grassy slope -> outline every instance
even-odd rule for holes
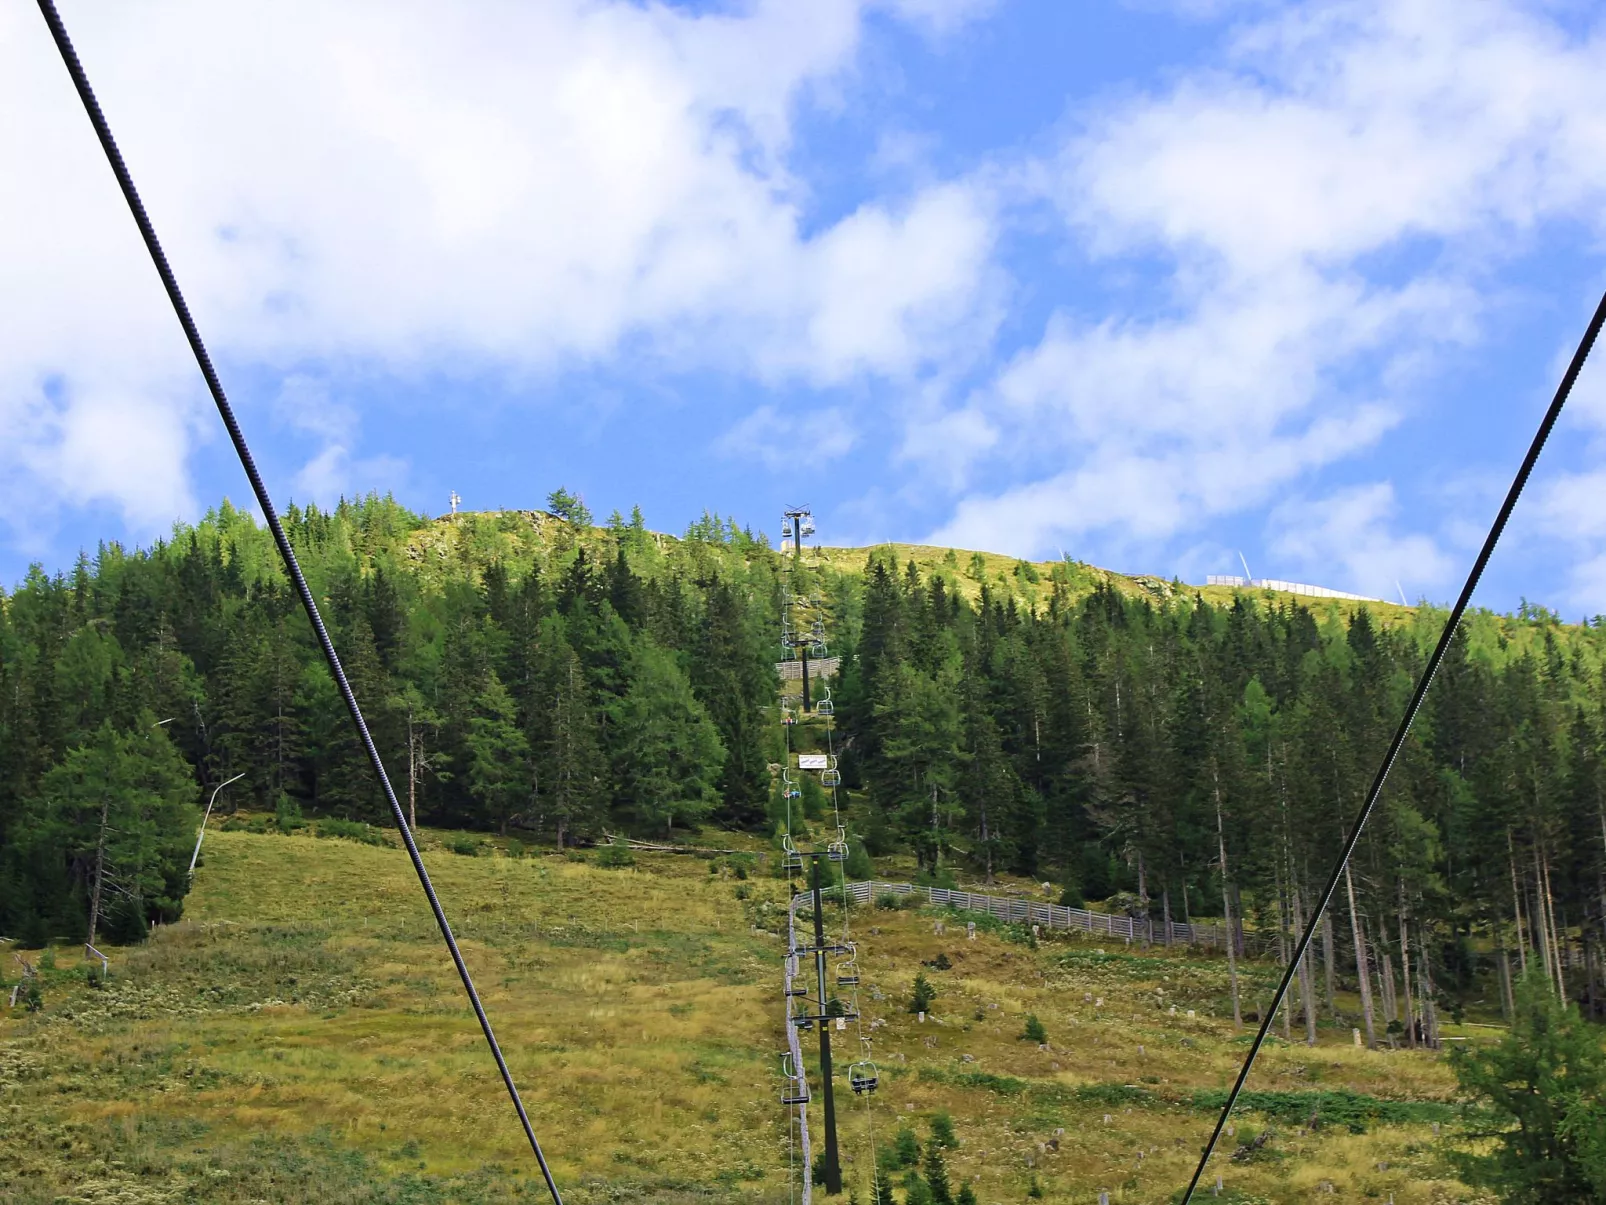
[[[185,922],[157,932],[145,947],[115,952],[112,987],[91,991],[68,950],[47,978],[44,1014],[0,1013],[0,1198],[23,1201],[407,1201],[538,1199],[528,1153],[400,849],[226,830],[212,834]],[[634,870],[607,870],[554,857],[460,857],[435,848],[426,856],[569,1201],[786,1200],[787,1131],[777,1099],[779,942],[773,932],[784,885],[763,877],[740,884],[696,857],[644,857]],[[1221,963],[1067,939],[1034,950],[995,932],[968,943],[952,920],[940,936],[930,913],[860,910],[866,1016],[886,1021],[875,1033],[884,1086],[874,1101],[879,1136],[947,1109],[963,1143],[950,1162],[986,1202],[1019,1201],[1036,1173],[1049,1200],[1164,1200],[1183,1182],[1210,1121],[1192,1094],[1224,1087],[1243,1048],[1224,1019],[1226,976]],[[1406,1203],[1466,1199],[1433,1155],[1431,1104],[1361,1135],[1334,1124],[1307,1135],[1285,1120],[1264,1156],[1219,1167],[1237,1199],[1308,1200],[1325,1179],[1344,1193]],[[1322,1047],[1269,1049],[1252,1086],[1274,1092],[1347,1091],[1396,1101],[1444,1101],[1451,1085],[1435,1057],[1356,1051],[1344,1031],[1324,1031]],[[915,970],[944,951],[954,969],[928,972],[942,995],[925,1026],[901,1009]],[[850,1183],[868,1176],[863,1104],[842,1091]],[[1052,1049],[1018,1040],[1025,1012],[1045,1021]]]

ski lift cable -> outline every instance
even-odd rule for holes
[[[1359,840],[1431,684],[1519,498],[1606,320],[1606,295],[1602,296],[1563,376],[1466,579],[1385,754],[1327,882],[1294,949],[1268,1008],[1263,1013],[1257,1032],[1180,1203],[1188,1205],[1198,1185],[1299,966]]]
[[[371,764],[377,776],[421,884],[555,1205],[563,1203],[528,1115],[422,859],[355,696],[224,389],[108,123],[53,0],[38,0],[38,5],[137,226],[243,468]]]

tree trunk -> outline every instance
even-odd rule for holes
[[[1227,852],[1225,846],[1219,782],[1219,778],[1213,764],[1212,769],[1215,785],[1215,806],[1218,835],[1218,846],[1222,879],[1224,919],[1227,930],[1227,944],[1229,975],[1235,1028],[1242,1029],[1241,1007],[1237,971],[1237,945],[1228,872]]]
[[[1330,911],[1324,911],[1322,921],[1325,1004],[1331,1018],[1337,1020],[1337,1012],[1335,996],[1336,956],[1334,931]]]
[[[1511,1021],[1515,1014],[1509,954],[1503,943],[1497,953],[1497,963],[1500,980],[1502,1015],[1507,1022]]]
[[[1553,895],[1551,887],[1547,852],[1543,862],[1543,903],[1546,911],[1550,937],[1553,947],[1553,963],[1555,970],[1555,979],[1558,995],[1564,1001],[1567,997],[1564,973],[1562,937],[1561,931],[1557,926]]]
[[[1524,938],[1522,918],[1522,894],[1519,888],[1515,866],[1514,847],[1510,831],[1508,828],[1508,859],[1513,897],[1513,912],[1519,955],[1519,963],[1521,974],[1526,975],[1528,970],[1526,944]]]
[[[1314,985],[1309,947],[1308,946],[1298,968],[1298,979],[1304,1014],[1307,1046],[1316,1046],[1316,1007]],[[1302,897],[1296,884],[1293,891],[1292,902],[1296,929],[1303,935],[1305,924]]]
[[[408,797],[409,827],[416,829],[416,789],[418,773],[418,755],[417,736],[413,709],[409,707],[407,720],[408,730],[407,742],[408,748]]]
[[[1386,935],[1386,925],[1383,917],[1379,915],[1378,924],[1379,935],[1378,948],[1378,958],[1381,974],[1380,985],[1383,1003],[1383,1017],[1386,1027],[1399,1020],[1397,995],[1393,967],[1393,955],[1388,946]]]
[[[1417,1046],[1415,1008],[1412,994],[1407,902],[1404,882],[1401,878],[1398,882],[1400,944],[1401,950],[1402,975],[1407,1046],[1413,1049]]]
[[[1556,981],[1556,971],[1552,958],[1552,944],[1544,902],[1543,878],[1541,872],[1537,841],[1533,849],[1535,880],[1535,890],[1532,902],[1534,924],[1531,931],[1535,932],[1535,942],[1539,946],[1542,957],[1542,964],[1548,984],[1554,985]]]
[[[93,946],[97,945],[97,934],[104,873],[104,858],[106,838],[108,828],[109,794],[103,796],[99,827],[89,919],[87,945]]]
[[[1376,1048],[1372,995],[1370,979],[1371,975],[1364,937],[1361,930],[1350,868],[1346,861],[1345,870],[1345,884],[1350,914],[1367,1047],[1372,1049]]]
[[[1169,899],[1169,884],[1162,889],[1162,897],[1164,928],[1164,943],[1168,948],[1172,943],[1172,923]]]
[[[1439,1048],[1439,1038],[1437,1016],[1428,950],[1428,942],[1424,936],[1420,961],[1422,985],[1424,1032],[1426,1043],[1429,1048],[1435,1049]]]

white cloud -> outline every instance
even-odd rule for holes
[[[406,460],[390,456],[358,457],[353,452],[362,423],[356,409],[332,399],[324,382],[295,374],[283,382],[274,408],[281,423],[318,439],[319,449],[296,473],[292,482],[295,501],[332,504],[342,497],[357,497],[369,492],[403,492],[410,467]]]
[[[762,405],[737,423],[716,442],[716,450],[730,458],[756,461],[773,471],[806,469],[849,453],[858,441],[858,434],[851,415],[838,406],[800,414],[781,411],[771,405]]]
[[[137,7],[91,2],[67,7],[69,24],[205,335],[219,357],[280,372],[501,370],[516,377],[629,353],[759,377],[829,384],[864,375],[898,379],[926,372],[984,345],[995,317],[986,275],[996,217],[986,188],[958,180],[871,202],[814,236],[802,233],[807,190],[787,169],[794,109],[853,67],[869,0],[758,0],[735,13],[693,14],[656,4],[574,0],[534,5],[310,4],[208,5],[170,0]],[[42,23],[30,9],[7,6],[0,21],[0,263],[0,324],[10,343],[0,374],[0,478],[27,479],[37,508],[105,496],[139,524],[191,507],[182,469],[194,432],[187,355]],[[93,420],[95,380],[115,380],[146,423],[145,476],[103,471],[106,453],[63,434]],[[963,0],[887,0],[886,11],[942,33],[987,7]]]
[[[934,536],[1037,552],[1087,532],[1148,549],[1265,501],[1367,446],[1406,412],[1436,349],[1474,336],[1484,315],[1483,272],[1524,248],[1532,230],[1554,219],[1575,219],[1599,227],[1606,195],[1606,45],[1598,33],[1577,39],[1515,3],[1454,3],[1449,0],[1344,0],[1293,7],[1266,18],[1251,4],[1224,67],[1182,73],[1163,92],[1127,97],[1085,117],[1057,159],[1027,168],[1099,275],[1157,279],[1153,294],[1096,322],[1066,311],[968,404],[999,434],[991,453],[1018,484],[962,500],[952,521]]]
[[[1294,577],[1296,572],[1311,583],[1394,601],[1401,589],[1412,602],[1451,581],[1456,566],[1432,538],[1419,534],[1398,535],[1393,531],[1398,509],[1392,485],[1384,481],[1344,489],[1326,497],[1294,499],[1279,505],[1271,513],[1269,551],[1291,568],[1279,570],[1279,576]]]

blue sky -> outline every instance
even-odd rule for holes
[[[1200,580],[1247,557],[1254,572],[1380,595],[1451,596],[1606,278],[1606,33],[1595,5],[1429,0],[1317,3],[827,0],[669,5],[585,0],[464,5],[84,3],[62,6],[277,498],[320,501],[377,488],[418,509],[534,507],[558,484],[580,491],[598,514],[640,503],[653,526],[676,531],[707,507],[768,530],[785,502],[811,502],[827,543],[929,540]],[[0,582],[15,583],[33,559],[58,568],[102,537],[145,542],[245,486],[37,14],[11,5],[0,24],[0,531]],[[1576,618],[1606,611],[1606,366],[1589,371],[1479,600],[1505,610],[1527,596]]]

